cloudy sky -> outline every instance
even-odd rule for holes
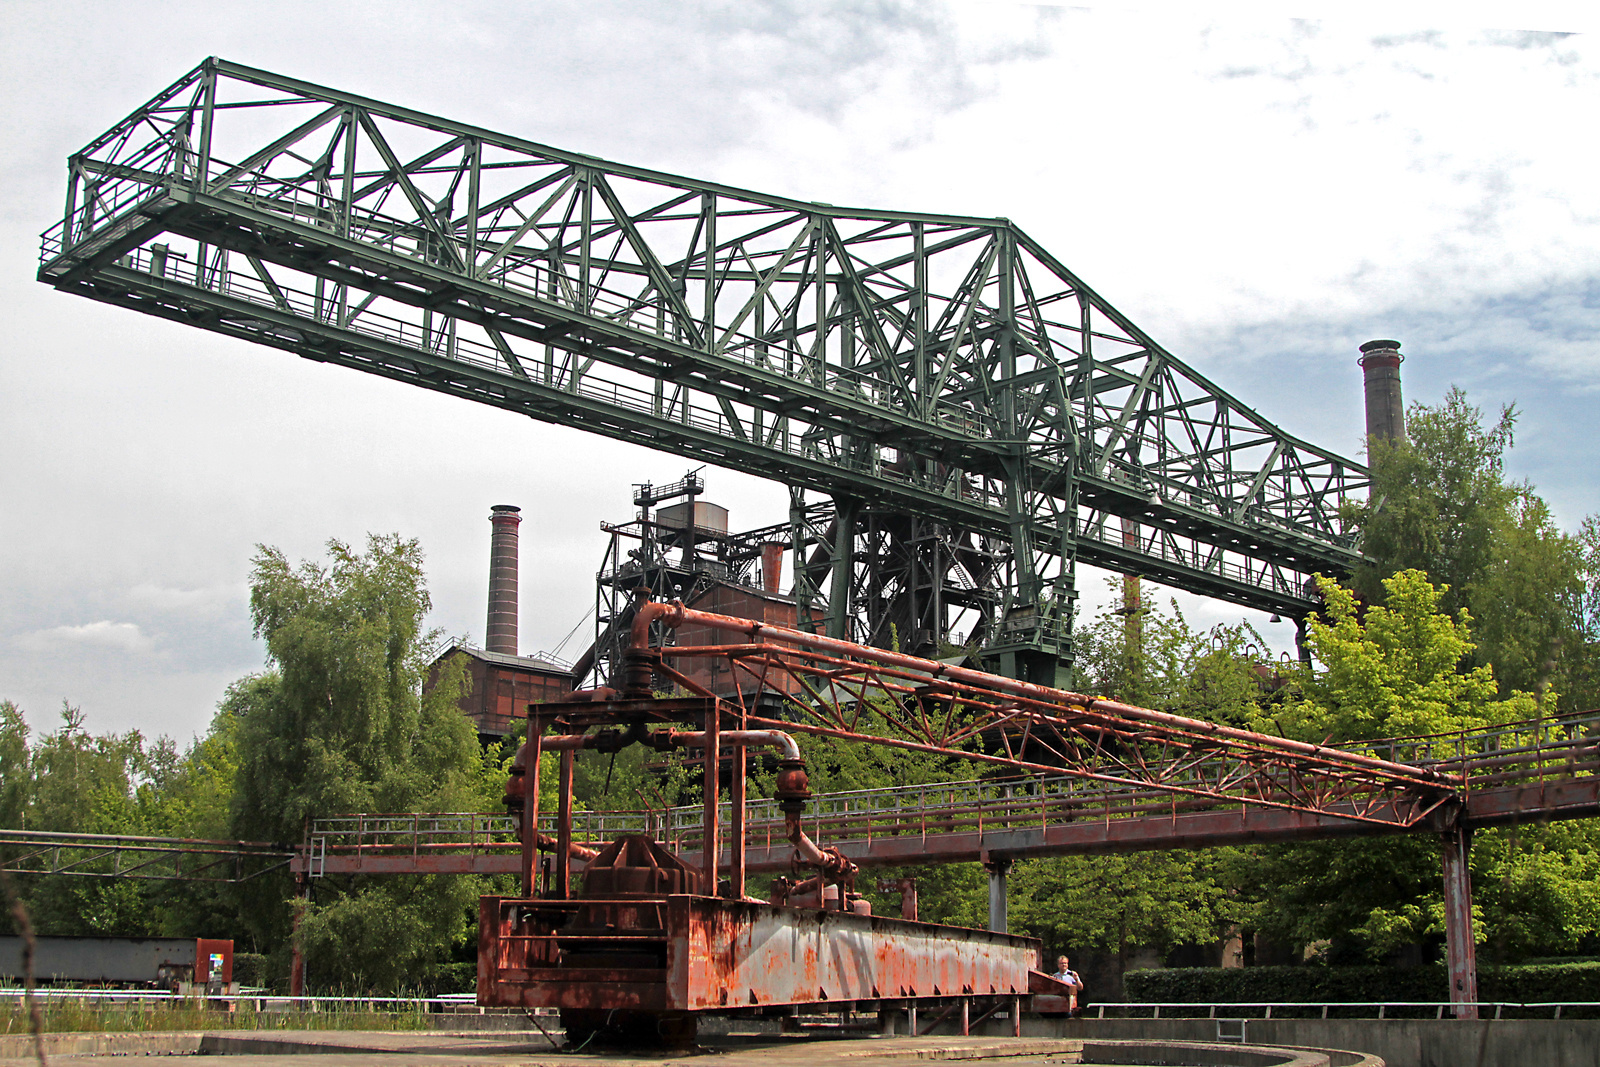
[[[0,363],[0,697],[21,703],[36,728],[50,729],[63,699],[84,708],[90,727],[189,737],[204,728],[227,683],[263,666],[246,612],[248,568],[257,542],[313,558],[327,540],[396,530],[424,544],[439,627],[482,641],[489,504],[523,505],[523,651],[555,648],[591,606],[603,521],[629,518],[630,482],[679,478],[685,462],[61,294],[34,281],[38,234],[60,217],[66,157],[209,54],[611,159],[822,202],[1013,218],[1171,351],[1293,433],[1355,456],[1363,433],[1356,345],[1378,336],[1403,340],[1407,399],[1435,402],[1453,382],[1488,410],[1514,401],[1522,411],[1511,471],[1536,483],[1569,530],[1600,507],[1600,166],[1600,48],[1580,4],[1111,4],[727,2],[176,3],[0,2],[0,295],[8,316]],[[707,492],[747,528],[782,518],[782,489],[712,469]],[[1238,619],[1237,611],[1192,602],[1198,620]]]

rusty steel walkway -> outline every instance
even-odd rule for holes
[[[817,843],[835,847],[860,866],[893,866],[1277,841],[1320,839],[1385,832],[1368,821],[1246,803],[1222,803],[1163,790],[1116,787],[1067,775],[1021,779],[931,783],[817,795],[805,815],[805,829]],[[1462,800],[1458,823],[1467,828],[1600,816],[1600,710],[1431,737],[1382,740],[1349,747],[1350,751],[1438,771],[1456,781]],[[314,878],[334,874],[517,873],[521,857],[517,821],[507,815],[468,813],[379,814],[341,815],[315,820],[291,864],[295,873]],[[661,810],[573,812],[573,840],[600,845],[624,833],[648,833],[691,863],[700,863],[702,808],[699,804]],[[745,844],[748,871],[789,871],[792,852],[776,800],[751,799],[746,803]],[[1388,829],[1393,833],[1440,829],[1426,824]],[[732,822],[726,801],[722,826]]]
[[[1381,832],[1370,823],[1250,804],[1220,804],[1163,791],[1113,787],[1064,775],[1008,781],[962,781],[818,794],[804,819],[808,834],[863,866],[891,866],[1340,837]],[[0,829],[0,866],[13,873],[170,880],[248,881],[288,864],[296,876],[316,878],[332,874],[516,873],[520,859],[516,820],[502,813],[364,813],[317,818],[300,845]],[[1370,742],[1351,750],[1443,771],[1461,784],[1460,823],[1469,828],[1600,816],[1600,710],[1436,737]],[[662,810],[574,811],[574,839],[601,844],[627,832],[647,832],[692,862],[699,861],[702,808],[694,805]],[[783,835],[783,818],[772,800],[748,800],[745,842],[749,871],[788,871],[791,849]],[[732,824],[725,802],[723,826]]]

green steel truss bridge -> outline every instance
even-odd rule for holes
[[[793,200],[604,161],[211,58],[71,157],[64,218],[43,235],[40,279],[68,292],[766,478],[791,487],[790,541],[803,621],[835,635],[883,642],[891,622],[917,652],[949,632],[952,615],[966,611],[994,669],[1049,684],[1069,651],[1076,561],[1301,619],[1313,608],[1312,573],[1344,573],[1361,557],[1337,515],[1342,500],[1366,494],[1363,466],[1289,435],[1164,350],[1009,220],[866,210]]]

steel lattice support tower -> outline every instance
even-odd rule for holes
[[[837,208],[616,164],[211,58],[70,158],[64,219],[44,234],[40,279],[69,292],[782,482],[795,494],[793,572],[813,615],[841,637],[855,615],[917,629],[943,625],[928,598],[972,580],[947,568],[983,568],[979,629],[991,661],[1016,675],[1051,683],[1068,645],[1075,562],[1142,576],[1244,606],[1302,617],[1312,608],[1311,574],[1345,572],[1360,556],[1338,519],[1339,503],[1368,486],[1364,467],[1287,434],[1165,351],[1009,220]],[[830,503],[818,538],[805,539],[810,493]],[[907,577],[878,573],[864,587],[859,570],[888,565]]]

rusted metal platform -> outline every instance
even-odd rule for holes
[[[481,898],[478,999],[485,1006],[696,1013],[799,1007],[870,1010],[867,1006],[910,1007],[957,997],[1027,997],[1031,972],[1038,969],[1040,942],[1026,937],[877,916],[683,894],[650,899],[572,900]],[[653,912],[661,924],[611,932],[582,925],[587,914],[614,909]]]

